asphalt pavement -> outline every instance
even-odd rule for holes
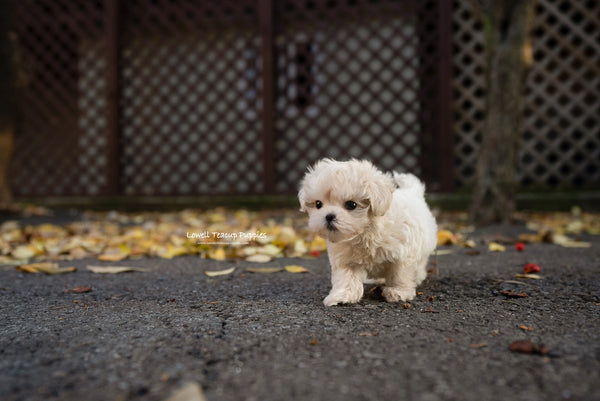
[[[505,252],[489,252],[487,246],[479,241],[475,250],[450,246],[450,254],[431,257],[429,281],[418,289],[421,294],[409,304],[387,304],[376,285],[365,285],[366,297],[357,305],[324,307],[322,301],[330,287],[327,255],[314,259],[277,259],[268,266],[303,265],[309,273],[249,273],[245,268],[257,265],[246,262],[216,261],[187,256],[171,259],[142,259],[111,263],[88,260],[61,262],[61,266],[76,266],[78,272],[60,275],[27,274],[6,266],[0,270],[0,400],[165,400],[188,382],[197,383],[208,401],[243,400],[478,400],[600,400],[600,237],[590,235],[591,248],[566,248],[553,244],[530,244],[521,253],[509,246]],[[85,267],[99,264],[143,267],[150,271],[115,274],[94,274]],[[541,280],[516,278],[526,263],[539,264]],[[231,274],[211,278],[203,272],[237,267]],[[517,340],[527,340],[530,347],[517,352],[509,348]],[[88,292],[76,293],[79,287],[91,287]]]

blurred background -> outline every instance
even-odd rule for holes
[[[412,1],[357,0],[299,1],[249,0],[230,1],[178,0],[20,0],[3,4],[3,27],[9,39],[14,104],[4,105],[4,114],[14,121],[14,141],[0,141],[6,185],[16,199],[129,197],[190,197],[206,195],[294,195],[306,166],[320,158],[369,158],[382,169],[414,172],[426,181],[429,191],[441,194],[468,193],[474,184],[478,150],[482,140],[487,94],[484,24],[468,0]],[[516,175],[520,192],[596,194],[600,186],[600,5],[596,0],[538,0],[535,6],[531,46],[532,64],[526,79]]]

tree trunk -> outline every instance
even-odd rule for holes
[[[8,170],[13,144],[14,122],[14,85],[13,62],[11,39],[11,1],[2,1],[0,4],[0,209],[8,208],[12,201]]]
[[[522,108],[525,89],[525,79],[532,61],[530,35],[533,23],[535,0],[488,0],[474,3],[483,21],[485,39],[487,92],[486,97],[486,111],[482,135],[482,141],[476,168],[476,180],[470,212],[470,216],[473,223],[480,226],[496,222],[507,222],[515,211],[516,171],[519,139],[522,132]]]

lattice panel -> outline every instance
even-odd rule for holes
[[[518,177],[523,186],[556,187],[598,187],[600,182],[600,5],[597,1],[540,0],[537,7],[533,42],[534,62],[528,77],[524,122],[523,140],[520,147]],[[472,185],[485,109],[485,74],[482,26],[473,15],[468,0],[459,0],[454,3],[454,59],[455,151],[456,181],[458,185]]]
[[[105,84],[103,75],[105,66],[103,30],[103,2],[81,2],[49,0],[15,2],[15,26],[17,37],[17,64],[20,83],[25,85],[19,91],[18,131],[11,168],[14,193],[18,196],[87,194],[92,195],[98,194],[106,183],[105,171],[106,161],[104,112]]]
[[[286,1],[276,3],[276,111],[276,190],[284,192],[295,190],[307,165],[322,157],[342,158],[369,158],[384,169],[406,170],[420,173],[421,142],[420,99],[422,92],[420,76],[421,65],[416,8],[412,2],[378,2]]]
[[[122,151],[123,173],[121,184],[125,194],[257,193],[263,190],[261,123],[261,86],[260,40],[258,33],[256,1],[224,1],[220,2],[137,0],[124,2],[123,94],[122,107]]]

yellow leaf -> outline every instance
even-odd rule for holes
[[[514,275],[514,277],[520,278],[531,279],[540,279],[543,278],[539,275],[535,274],[530,274],[532,273],[526,274],[519,273]]]
[[[106,248],[101,255],[98,256],[98,259],[102,261],[120,261],[124,259],[128,256],[129,252],[124,252],[124,249],[120,246],[114,247]],[[128,247],[125,248],[129,251]]]
[[[448,249],[444,249],[442,250],[436,249],[430,254],[434,256],[439,256],[448,255],[453,253],[453,250]]]
[[[505,246],[502,245],[495,242],[491,242],[488,247],[489,251],[494,252],[503,252],[506,250]]]
[[[284,271],[284,268],[274,267],[262,267],[258,268],[247,268],[246,271],[253,273],[272,273]]]
[[[439,230],[437,234],[437,244],[438,246],[447,245],[452,245],[456,244],[456,239],[454,235],[451,231],[447,230]]]
[[[531,243],[540,242],[542,241],[542,237],[540,235],[536,234],[520,234],[518,237],[519,241],[522,242],[529,242]]]
[[[591,243],[589,242],[577,241],[570,238],[566,236],[561,234],[558,234],[553,236],[554,243],[564,247],[575,248],[587,248],[591,247]]]
[[[260,254],[267,255],[273,257],[277,256],[281,254],[281,248],[271,244],[269,244],[257,249],[257,252]]]
[[[228,269],[217,271],[206,271],[204,272],[207,276],[212,277],[224,275],[227,275],[232,273],[235,271],[235,267],[233,267]]]
[[[246,259],[246,261],[250,262],[261,263],[265,263],[271,261],[272,259],[270,256],[262,254],[256,254],[254,255],[248,256]]]
[[[310,245],[310,251],[325,251],[326,249],[326,242],[323,238],[319,236],[315,236],[313,240]]]
[[[476,244],[474,240],[466,240],[468,241],[464,241],[464,243],[462,245],[467,248],[475,248],[476,246]]]
[[[74,272],[78,270],[74,267],[65,267],[61,268],[55,263],[36,263],[32,264],[17,266],[16,267],[17,270],[30,273],[43,273],[52,275],[55,274],[61,274]]]
[[[14,258],[19,259],[27,259],[32,258],[36,253],[34,248],[28,245],[23,245],[15,248],[11,253]]]
[[[308,252],[305,242],[301,239],[297,239],[294,244],[294,253],[298,255],[302,255]]]
[[[128,256],[124,254],[101,254],[103,255],[99,255],[98,258],[101,261],[120,261],[126,258]]]
[[[212,251],[210,251],[208,256],[209,256],[210,259],[222,261],[226,259],[226,254],[224,248],[220,247]]]
[[[309,271],[305,268],[301,266],[297,265],[288,265],[284,267],[286,271],[292,273],[304,273]]]
[[[85,268],[93,273],[106,274],[116,274],[126,272],[145,272],[150,271],[150,269],[138,268],[139,267],[118,266],[93,266],[89,265]]]

